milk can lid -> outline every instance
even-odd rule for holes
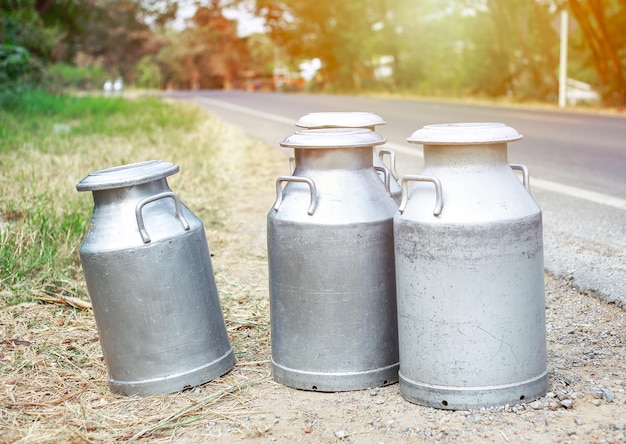
[[[289,147],[298,149],[305,148],[318,149],[367,147],[384,144],[387,140],[377,133],[369,129],[361,128],[327,128],[323,129],[311,129],[299,130],[279,143],[283,147]]]
[[[378,115],[368,112],[312,112],[303,116],[294,124],[298,127],[311,129],[320,128],[363,128],[372,127],[378,125],[383,125],[387,123]]]
[[[407,140],[409,143],[435,145],[458,145],[513,142],[524,137],[514,129],[502,123],[452,123],[448,124],[441,124],[427,125],[413,133]]]
[[[81,180],[76,186],[78,191],[93,191],[111,189],[147,183],[156,180],[161,179],[179,172],[179,165],[170,162],[159,160],[152,160],[118,166],[93,172]]]

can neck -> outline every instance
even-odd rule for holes
[[[114,188],[102,190],[94,190],[93,193],[94,205],[105,205],[113,203],[119,203],[123,201],[127,201],[140,200],[146,197],[165,191],[170,191],[166,178],[162,178],[149,182],[141,184]]]
[[[425,167],[452,167],[457,166],[461,167],[465,166],[469,167],[478,166],[484,168],[505,166],[508,165],[507,143],[496,143],[494,144],[442,145],[424,145],[424,163]]]
[[[323,169],[327,170],[336,169],[351,169],[355,170],[373,167],[373,147],[369,147],[331,148],[316,149],[312,148],[300,149],[294,149],[294,155],[297,170],[302,169]]]

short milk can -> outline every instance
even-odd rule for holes
[[[297,131],[280,144],[295,149],[295,170],[292,176],[281,176],[276,181],[277,199],[267,218],[272,355],[272,370],[274,379],[282,384],[300,389],[324,391],[346,391],[386,385],[397,381],[398,361],[394,262],[393,251],[393,217],[398,205],[379,178],[373,166],[373,148],[386,140],[370,129],[321,129]]]
[[[296,126],[308,129],[337,128],[365,128],[375,131],[377,126],[386,124],[383,118],[376,114],[368,112],[312,112],[303,116],[296,122]],[[387,183],[392,195],[399,203],[401,196],[401,188],[398,182],[398,178],[395,165],[395,151],[388,149],[382,148],[374,151],[373,158],[374,168],[378,171],[380,179]],[[383,160],[385,155],[389,156],[389,168],[387,168]]]
[[[496,123],[428,125],[409,136],[408,142],[424,144],[424,167],[419,175],[402,177],[403,194],[400,209],[394,219],[400,358],[400,393],[409,401],[437,408],[460,410],[525,402],[542,396],[547,390],[542,213],[529,191],[527,168],[521,165],[509,165],[507,158],[507,143],[523,138],[515,129]],[[522,172],[523,180],[518,178],[514,169]]]
[[[99,334],[111,390],[122,395],[153,395],[170,393],[206,382],[225,373],[233,367],[235,360],[228,338],[219,300],[203,224],[181,201],[169,187],[166,178],[180,170],[177,164],[156,160],[111,168],[91,173],[77,184],[77,190],[93,192],[94,208],[88,232],[80,247],[80,256]]]

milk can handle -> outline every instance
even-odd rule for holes
[[[179,198],[175,193],[170,191],[157,194],[146,198],[137,203],[135,210],[138,228],[144,243],[150,243],[151,239],[145,227],[142,212],[143,207],[147,204],[163,198],[171,198],[174,200],[176,211],[176,217],[181,224],[184,230],[189,230],[190,228],[189,224],[182,214],[182,205]]]
[[[313,215],[315,211],[317,203],[317,192],[315,184],[312,179],[306,177],[294,176],[279,176],[276,181],[276,191],[277,197],[273,209],[277,212],[282,202],[283,197],[283,193],[282,182],[299,182],[308,184],[310,189],[311,202],[307,211],[308,215]]]
[[[289,159],[290,171],[292,174],[294,173],[296,168],[295,161],[295,157],[293,156],[289,156]]]
[[[443,200],[441,183],[438,178],[429,176],[413,175],[406,175],[401,178],[402,195],[401,202],[399,206],[399,211],[402,215],[406,207],[408,200],[408,181],[430,182],[434,184],[436,195],[436,201],[433,213],[434,216],[438,216],[441,214],[443,206]]]
[[[525,165],[519,164],[510,164],[511,169],[515,170],[520,171],[522,172],[523,184],[528,191],[530,191],[529,182],[529,173],[528,169]]]
[[[383,158],[385,154],[389,155],[390,159],[390,162],[389,169],[393,178],[398,181],[398,176],[396,170],[396,158],[395,153],[393,150],[387,149],[379,149],[378,152],[379,156],[381,160],[385,160]]]
[[[384,182],[386,190],[391,194],[390,187],[390,174],[389,169],[383,166],[374,166],[374,169],[383,173],[384,175]]]

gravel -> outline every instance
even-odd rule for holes
[[[439,410],[410,403],[402,398],[397,385],[352,392],[330,393],[307,392],[293,389],[271,382],[258,388],[251,411],[249,428],[264,430],[263,440],[274,442],[353,442],[360,443],[421,442],[470,442],[603,443],[626,443],[626,313],[618,306],[602,301],[593,294],[578,291],[569,281],[546,275],[546,306],[548,363],[550,382],[548,394],[527,404],[509,405],[466,411]],[[272,416],[263,420],[254,415],[255,411],[272,412]],[[272,423],[274,417],[281,419]]]

